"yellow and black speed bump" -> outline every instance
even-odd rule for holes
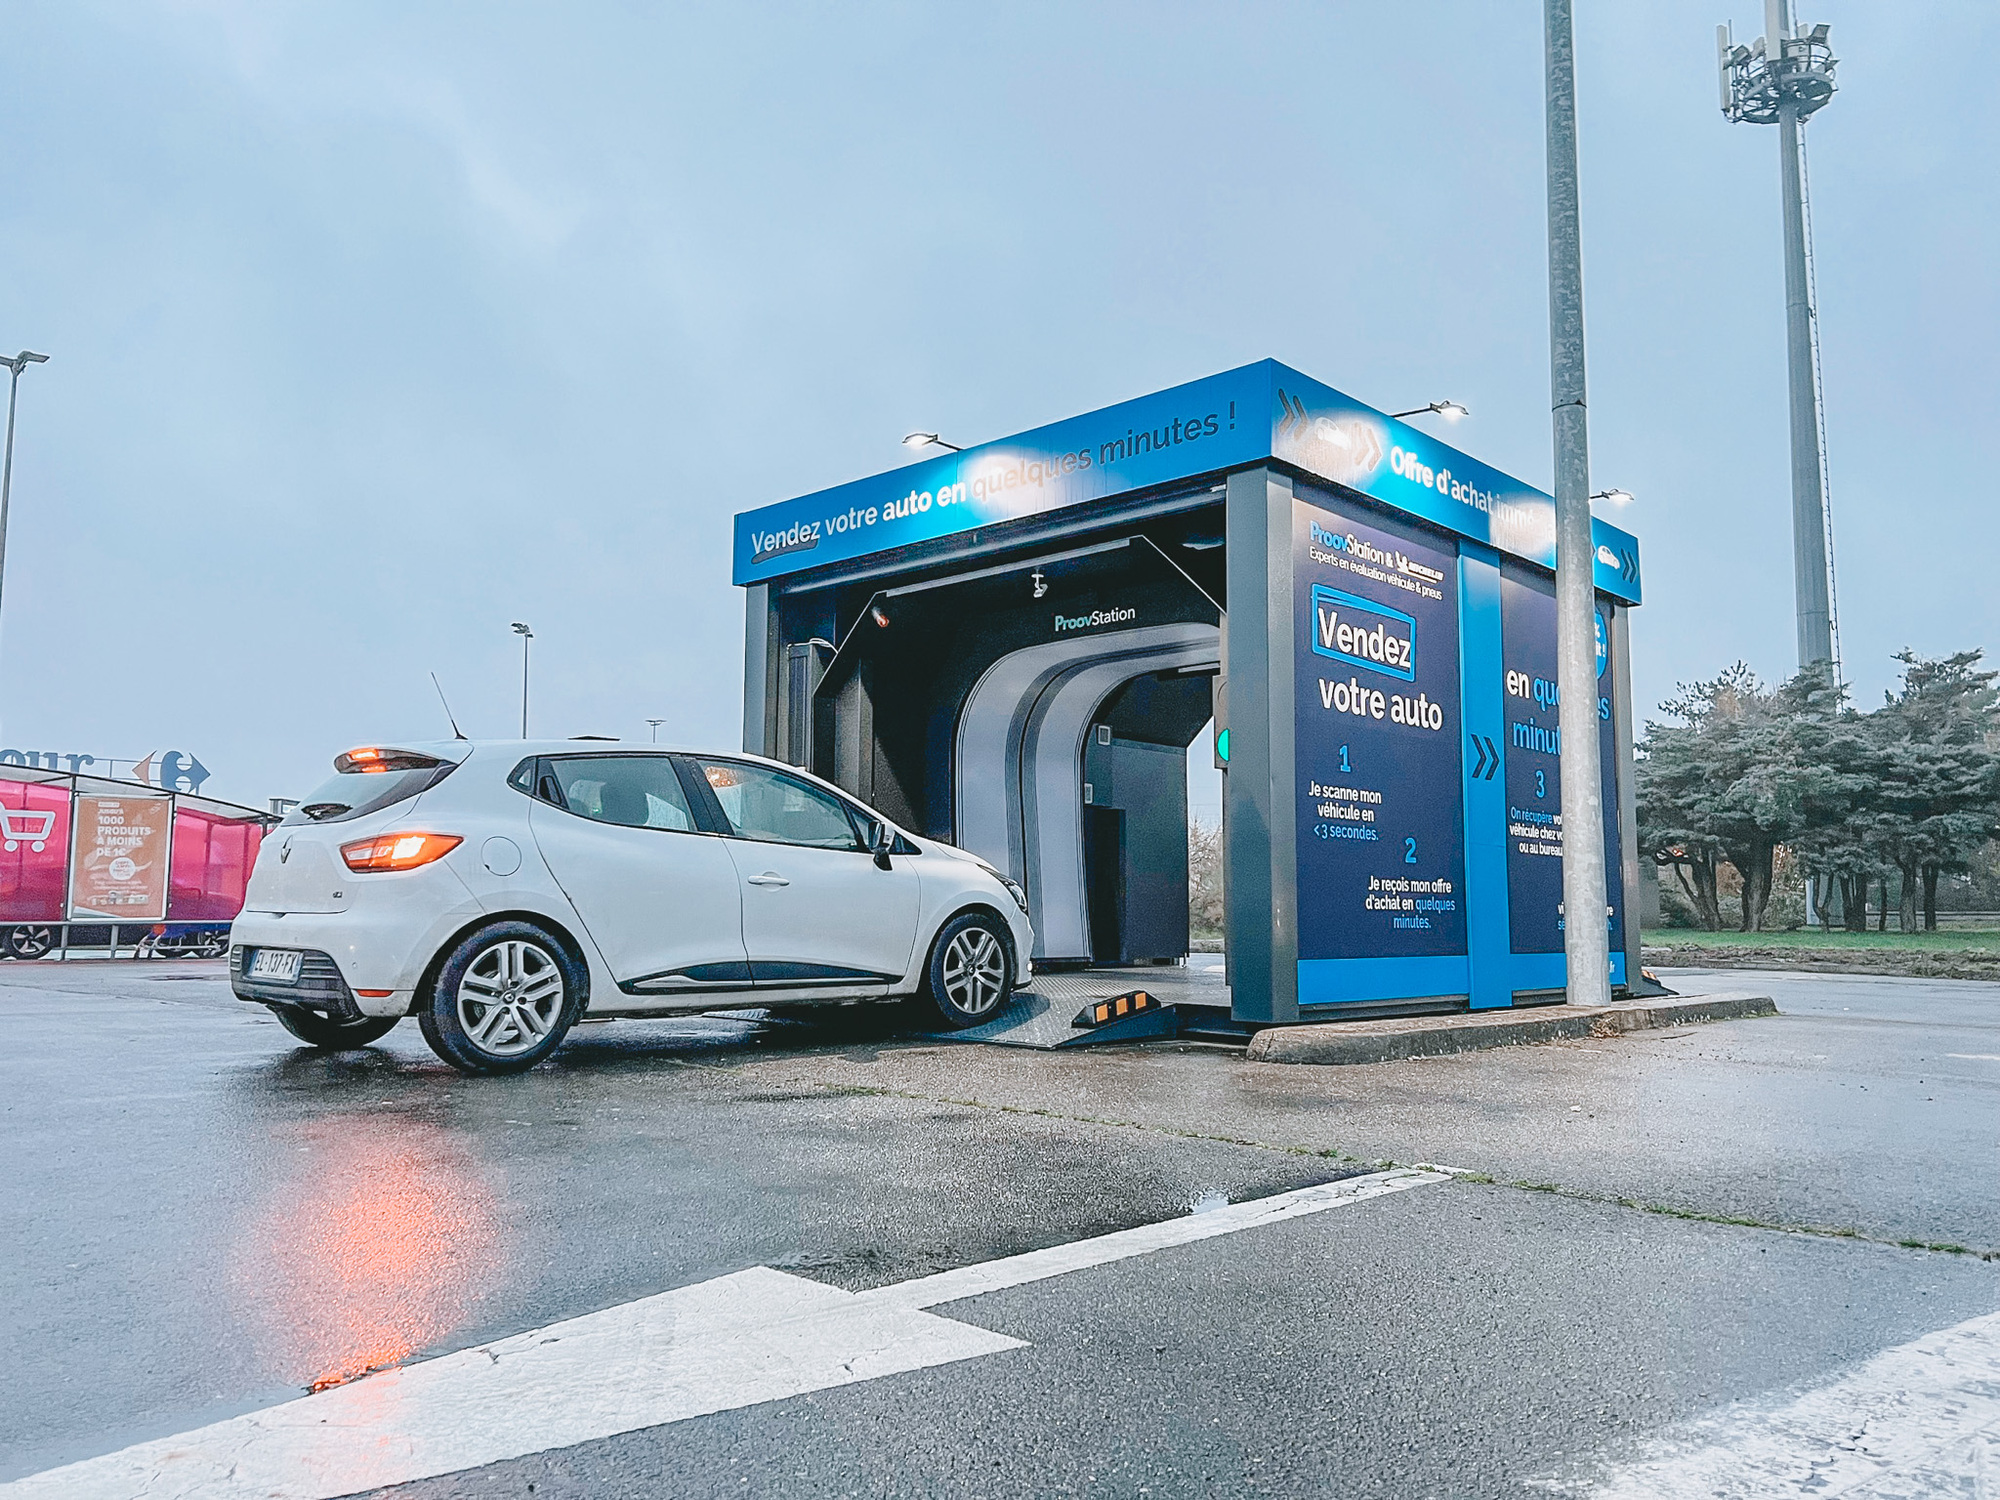
[[[1092,1001],[1079,1012],[1072,1025],[1077,1028],[1092,1029],[1108,1025],[1132,1016],[1162,1009],[1164,1004],[1155,996],[1144,990],[1134,990],[1111,997]]]

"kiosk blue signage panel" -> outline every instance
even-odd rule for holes
[[[1266,360],[1018,434],[736,516],[733,580],[751,584],[1138,492],[1273,458],[1455,533],[1549,568],[1554,564],[1554,499],[1438,439],[1276,362]],[[1596,587],[1617,598],[1637,603],[1641,581],[1636,540],[1612,525],[1594,520]]]
[[[1564,941],[1560,780],[1561,750],[1557,683],[1556,614],[1553,580],[1507,562],[1501,569],[1501,618],[1504,668],[1504,776],[1507,798],[1507,858],[1511,947],[1515,955],[1555,955],[1558,966],[1538,977],[1528,965],[1517,988],[1554,987],[1564,983],[1560,964]],[[1596,702],[1605,807],[1614,813],[1606,817],[1607,869],[1620,869],[1616,745],[1607,635],[1601,604],[1598,619],[1598,694]],[[1611,880],[1611,949],[1618,954],[1624,947],[1622,881]]]
[[[1293,504],[1293,567],[1299,616],[1295,630],[1295,810],[1301,1006],[1379,993],[1386,961],[1400,965],[1406,994],[1464,989],[1464,835],[1461,799],[1457,561],[1451,542],[1363,511],[1297,500]]]

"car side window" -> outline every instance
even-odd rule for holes
[[[839,800],[801,780],[768,768],[746,763],[704,760],[698,763],[734,835],[746,839],[831,849],[858,850],[863,846],[847,810]]]
[[[551,758],[546,763],[558,783],[567,810],[589,819],[624,826],[682,831],[694,831],[696,823],[670,759],[663,756],[588,756]]]

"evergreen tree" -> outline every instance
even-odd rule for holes
[[[1807,754],[1815,738],[1798,732],[1801,717],[1816,721],[1838,712],[1838,693],[1803,675],[1775,692],[1764,688],[1748,665],[1739,661],[1713,679],[1686,685],[1662,709],[1677,723],[1648,722],[1637,785],[1641,845],[1665,868],[1670,868],[1704,924],[1714,931],[1722,925],[1716,887],[1717,860],[1726,860],[1741,875],[1741,929],[1760,931],[1769,901],[1776,848],[1810,827],[1814,805],[1828,801],[1823,774]]]
[[[1936,885],[1941,871],[1961,869],[2000,828],[2000,757],[1993,748],[1997,672],[1976,670],[1982,653],[1976,650],[1928,659],[1906,649],[1895,657],[1904,665],[1902,689],[1885,695],[1885,705],[1871,716],[1879,775],[1869,827],[1875,848],[1900,874],[1900,928],[1907,933],[1919,930],[1918,892],[1921,887],[1923,928],[1936,929]]]

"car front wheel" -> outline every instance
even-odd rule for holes
[[[463,940],[447,958],[418,1013],[425,1039],[443,1060],[466,1074],[509,1074],[528,1070],[557,1050],[581,1009],[585,983],[581,968],[552,936],[527,922],[502,922],[480,929]]]
[[[985,913],[973,912],[954,918],[939,932],[931,953],[926,980],[926,995],[946,1026],[956,1029],[977,1025],[992,1018],[1005,1003],[1013,987],[1013,962],[1001,921]]]

